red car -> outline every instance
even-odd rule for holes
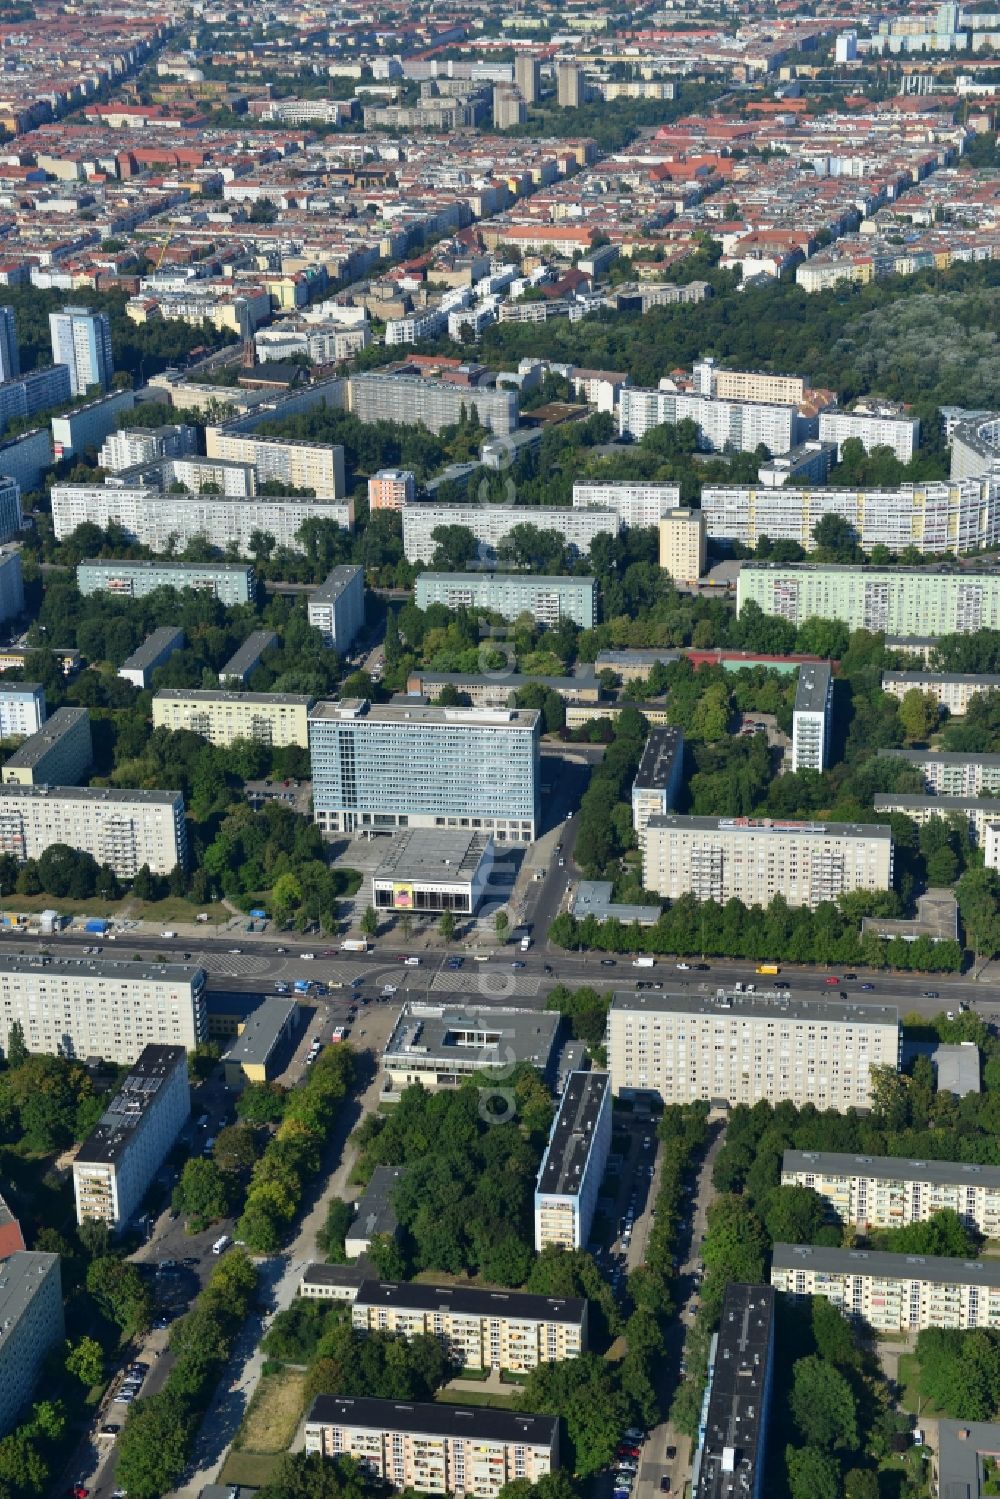
[[[73,1499],[88,1499],[89,1493],[89,1489],[82,1485],[78,1484],[71,1487],[69,1492]]]
[[[824,981],[827,986],[834,986],[839,985],[840,979],[838,976],[828,975]]]

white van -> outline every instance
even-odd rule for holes
[[[215,1242],[212,1247],[212,1251],[214,1255],[220,1255],[231,1245],[231,1240],[228,1235],[222,1234]]]

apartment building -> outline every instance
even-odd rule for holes
[[[457,1004],[448,1005],[412,1000],[404,1005],[382,1055],[387,1093],[399,1093],[416,1082],[429,1091],[460,1086],[466,1079],[488,1076],[513,1063],[529,1062],[543,1077],[551,1076],[560,1026],[558,1014],[490,1005],[485,1009]]]
[[[154,631],[125,661],[116,674],[142,691],[151,684],[153,673],[167,662],[175,652],[185,647],[185,632],[178,627],[164,626]]]
[[[859,1226],[864,1232],[905,1226],[923,1221],[941,1210],[953,1210],[965,1224],[990,1239],[1000,1237],[1000,1167],[974,1163],[863,1156],[836,1152],[786,1150],[783,1154],[781,1184],[810,1187],[821,1197],[832,1215],[844,1223]]]
[[[348,381],[348,409],[363,422],[391,421],[406,425],[422,424],[434,433],[459,422],[463,413],[476,412],[481,426],[499,435],[510,435],[518,426],[518,401],[517,392],[451,384],[417,375],[368,372],[351,376]]]
[[[700,394],[728,400],[797,405],[807,398],[807,387],[803,377],[777,373],[723,369],[716,366],[714,359],[706,358],[692,365],[693,382]]]
[[[362,1282],[352,1306],[352,1326],[362,1332],[383,1331],[409,1339],[418,1335],[433,1335],[442,1343],[449,1358],[464,1369],[479,1371],[499,1370],[528,1371],[543,1363],[577,1357],[587,1346],[587,1301],[579,1298],[555,1298],[513,1291],[461,1286],[387,1282],[369,1279]]]
[[[880,756],[901,760],[922,773],[926,791],[936,796],[966,798],[990,797],[1000,795],[1000,754],[989,754],[981,752],[970,754],[916,750],[879,750]]]
[[[774,1364],[774,1289],[768,1286],[732,1282],[726,1285],[718,1332],[712,1341],[709,1358],[707,1406],[692,1470],[691,1499],[762,1499],[768,1422],[770,1414]]]
[[[792,772],[803,770],[825,771],[829,762],[832,714],[833,678],[830,662],[801,665],[799,670],[793,714]]]
[[[559,107],[577,108],[585,101],[587,93],[583,69],[573,62],[559,62],[556,66],[557,100]]]
[[[77,566],[77,586],[82,595],[87,596],[100,592],[131,598],[143,598],[161,587],[170,587],[180,591],[193,590],[210,593],[227,607],[251,602],[256,596],[255,570],[248,564],[166,562],[90,559]]]
[[[934,697],[942,709],[946,710],[950,716],[957,717],[966,715],[970,700],[977,695],[1000,691],[1000,676],[968,673],[904,672],[883,672],[881,683],[882,690],[902,700],[908,691],[914,690]]]
[[[15,379],[19,376],[20,370],[15,311],[11,306],[0,306],[0,383]]]
[[[130,541],[137,542],[158,553],[183,548],[195,537],[207,538],[222,551],[231,544],[242,555],[251,556],[251,542],[255,531],[272,535],[277,546],[301,553],[305,549],[298,533],[305,522],[314,519],[332,521],[345,530],[354,527],[354,500],[269,497],[238,498],[221,495],[162,493],[153,489],[137,487],[55,485],[51,492],[53,526],[58,540],[69,535],[86,520],[106,529],[112,522],[122,527]]]
[[[68,402],[72,399],[70,369],[65,365],[59,363],[35,370],[22,377],[0,383],[0,432],[12,421],[23,421],[39,413]]]
[[[44,686],[37,683],[20,683],[9,686],[0,686],[0,738],[27,737],[36,734],[46,720],[47,710]]]
[[[119,878],[130,881],[145,864],[153,874],[168,875],[177,867],[187,867],[187,843],[183,796],[179,791],[151,790],[128,790],[106,787],[85,788],[44,784],[7,784],[0,787],[0,849],[22,862],[40,857],[51,844],[64,844],[92,855],[98,864],[108,864]]]
[[[433,603],[440,603],[451,609],[482,609],[512,621],[523,613],[530,613],[539,624],[554,626],[566,618],[584,629],[591,629],[596,622],[597,583],[596,578],[484,572],[466,573],[442,573],[427,571],[418,574],[415,586],[415,604],[424,611]]]
[[[61,788],[78,784],[90,769],[93,757],[89,712],[84,708],[62,707],[46,720],[40,729],[19,747],[3,765],[3,783],[30,786],[54,785]]]
[[[130,389],[113,391],[78,405],[74,405],[51,417],[51,444],[55,461],[65,460],[84,453],[87,448],[99,449],[105,440],[117,427],[120,413],[133,410],[136,397]]]
[[[839,461],[845,441],[855,439],[861,442],[866,452],[871,452],[878,447],[888,447],[901,463],[910,463],[919,445],[920,435],[920,420],[908,418],[899,411],[860,407],[850,411],[829,410],[819,413],[819,441],[837,444]]]
[[[64,1346],[65,1330],[59,1254],[35,1251],[18,1251],[0,1261],[0,1436],[9,1434],[33,1394],[49,1355]]]
[[[433,532],[441,526],[463,526],[470,530],[477,541],[480,561],[496,563],[498,545],[518,526],[527,525],[559,534],[567,546],[580,555],[588,555],[594,536],[605,534],[617,536],[622,528],[617,511],[606,509],[568,509],[546,506],[485,505],[457,503],[440,504],[427,502],[405,506],[402,512],[404,553],[408,561],[432,563],[437,547]]]
[[[219,670],[218,679],[221,685],[236,690],[244,686],[250,678],[260,667],[267,652],[279,644],[279,638],[273,630],[258,630],[250,633],[229,659]]]
[[[206,973],[193,965],[11,955],[0,958],[0,1044],[6,1052],[11,1025],[20,1023],[28,1050],[78,1058],[99,1057],[118,1064],[133,1064],[147,1044],[179,1045],[190,1051],[209,1037],[205,1005]]]
[[[682,729],[669,725],[650,729],[632,789],[632,821],[640,849],[644,849],[646,828],[651,817],[664,816],[672,810],[683,781],[684,739]]]
[[[840,1112],[871,1106],[870,1070],[874,1066],[899,1068],[899,1023],[896,1005],[795,998],[787,992],[738,994],[719,989],[716,995],[618,992],[612,1000],[608,1020],[608,1053],[613,1092],[622,1097],[656,1094],[667,1105],[703,1099],[752,1104],[764,1098],[773,1104],[789,1098],[798,1108],[807,1103]]]
[[[21,556],[18,547],[0,549],[0,622],[18,618],[24,613],[24,595]]]
[[[20,487],[16,479],[8,474],[5,469],[0,468],[0,544],[5,544],[17,539],[22,525],[22,514],[20,502]],[[3,462],[3,449],[7,444],[0,444],[0,466]]]
[[[737,584],[737,613],[752,599],[766,614],[776,615],[797,624],[810,617],[840,620],[851,630],[864,629],[896,637],[936,638],[949,633],[974,633],[984,629],[1000,629],[1000,573],[965,568],[960,572],[938,572],[928,569],[858,567],[846,565],[742,563]]]
[[[612,1100],[609,1073],[573,1071],[567,1079],[538,1173],[534,1199],[535,1248],[540,1252],[550,1244],[569,1250],[586,1249],[611,1144],[612,1122]]]
[[[574,483],[572,501],[574,508],[594,508],[616,510],[624,526],[639,527],[656,527],[663,517],[680,505],[680,486],[675,484],[623,481],[588,482],[579,481]]]
[[[208,426],[206,430],[206,457],[253,466],[260,483],[276,480],[297,489],[306,488],[323,498],[342,498],[345,494],[344,449],[338,445],[248,434],[222,426]]]
[[[603,705],[600,683],[590,668],[580,674],[567,677],[551,677],[513,672],[495,671],[488,675],[471,672],[439,673],[416,669],[407,676],[406,693],[419,696],[425,695],[433,702],[439,698],[446,687],[453,687],[476,708],[504,709],[515,705],[515,695],[520,689],[537,685],[556,693],[568,704],[600,706],[613,712],[613,705]]]
[[[307,695],[243,692],[206,689],[161,689],[154,696],[152,702],[153,729],[187,730],[201,735],[217,746],[226,746],[237,740],[248,740],[277,747],[295,745],[307,748],[309,743],[308,716],[313,700]]]
[[[694,583],[705,573],[707,562],[707,530],[703,511],[679,507],[665,514],[659,521],[659,564],[674,583]]]
[[[776,1289],[795,1295],[822,1295],[848,1317],[882,1332],[906,1332],[930,1327],[964,1329],[977,1327],[1000,1328],[1000,1261],[965,1261],[951,1258],[774,1243],[772,1254],[771,1283]]]
[[[308,622],[323,633],[326,645],[342,654],[347,654],[364,623],[365,603],[364,570],[359,566],[338,566],[333,569],[324,581],[309,597],[307,606]]]
[[[101,447],[98,460],[99,466],[107,472],[116,473],[164,459],[197,454],[198,428],[182,424],[165,424],[154,428],[126,428],[110,433]]]
[[[520,52],[515,58],[515,82],[526,104],[533,105],[538,101],[541,93],[541,62],[539,57]]]
[[[404,505],[413,503],[416,497],[416,488],[415,477],[412,471],[386,468],[379,470],[368,479],[368,499],[370,512],[384,509],[400,511]]]
[[[128,1226],[191,1112],[186,1052],[182,1046],[153,1044],[145,1046],[97,1125],[79,1149],[73,1163],[73,1179],[78,1225],[90,1219],[105,1223],[113,1232]]]
[[[324,832],[384,831],[404,827],[457,827],[490,833],[500,842],[532,842],[537,835],[539,816],[539,754],[540,714],[535,710],[483,710],[370,703],[355,698],[317,703],[309,715],[309,740],[313,777],[314,818]]]
[[[37,428],[0,441],[0,475],[15,482],[21,494],[42,488],[45,474],[54,462],[54,447],[50,431],[45,428]],[[4,508],[5,529],[10,523],[10,508],[8,503]],[[11,531],[8,535],[0,532],[3,540],[12,540],[16,532]],[[3,493],[3,481],[0,479],[0,497]]]
[[[103,392],[109,389],[114,368],[109,314],[80,306],[67,306],[60,311],[49,313],[53,365],[65,365],[69,370],[71,395],[75,398],[86,394],[91,387],[98,386]]]
[[[810,435],[795,405],[721,399],[688,391],[634,388],[625,388],[619,395],[619,433],[637,440],[658,425],[676,425],[685,420],[694,420],[699,430],[699,444],[703,451],[754,451],[761,443],[772,452],[783,453],[793,448],[801,438]]]
[[[893,812],[902,812],[921,827],[934,817],[958,816],[966,820],[972,842],[978,846],[985,847],[988,826],[1000,820],[1000,799],[959,796],[945,796],[895,793],[875,794],[873,801],[875,814],[884,815]]]
[[[735,897],[748,906],[766,906],[779,894],[789,905],[814,907],[852,889],[883,890],[892,887],[893,851],[890,827],[873,824],[814,823],[669,814],[648,819],[643,854],[643,887],[674,901],[686,893],[722,904]]]
[[[755,547],[761,538],[794,541],[810,552],[815,546],[815,527],[830,513],[847,521],[865,552],[882,545],[897,553],[911,546],[925,553],[955,553],[975,551],[1000,542],[1000,481],[992,477],[956,481],[938,480],[881,489],[755,485],[745,486],[705,486],[701,500],[710,539]]]
[[[478,1499],[494,1499],[505,1485],[519,1478],[532,1484],[559,1467],[559,1418],[478,1407],[433,1403],[401,1403],[367,1397],[319,1396],[314,1399],[305,1420],[305,1452],[329,1458],[351,1456],[361,1469],[397,1490],[415,1489],[423,1493],[473,1495]]]

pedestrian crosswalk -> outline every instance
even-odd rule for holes
[[[444,971],[435,974],[432,986],[433,991],[441,993],[449,992],[455,994],[484,995],[495,1001],[499,998],[508,996],[512,999],[534,997],[540,993],[541,981],[538,976],[508,972],[483,966],[476,971],[465,969],[456,972]]]

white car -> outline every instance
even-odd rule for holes
[[[678,962],[675,966],[677,970],[682,971],[690,971],[690,965],[685,962]]]
[[[310,961],[315,959],[315,953],[310,951],[308,952],[303,952],[299,954],[300,959],[306,961]]]

